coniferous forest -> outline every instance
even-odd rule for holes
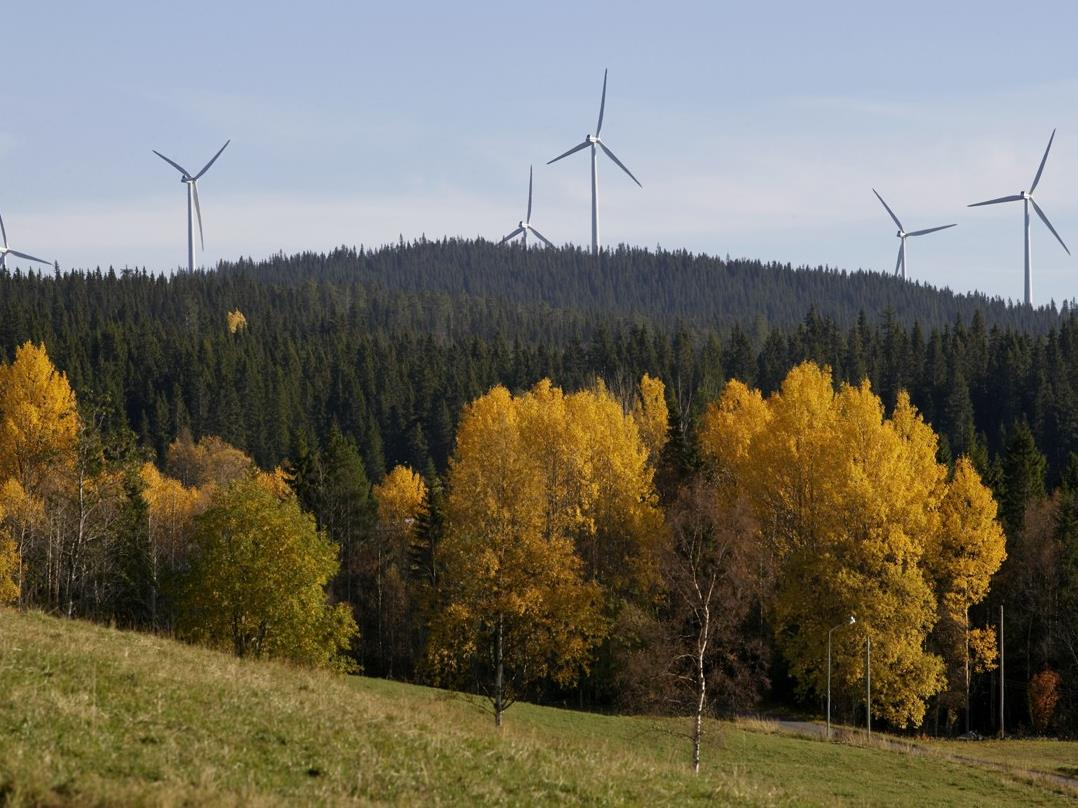
[[[212,575],[218,555],[236,552],[214,543],[233,511],[255,508],[282,531],[300,535],[304,518],[314,518],[321,544],[299,564],[307,591],[328,585],[335,605],[275,618],[322,643],[280,654],[386,676],[483,689],[490,660],[457,647],[469,599],[492,600],[462,583],[476,578],[466,545],[442,544],[454,523],[486,519],[449,490],[452,474],[479,491],[487,484],[466,447],[494,442],[489,423],[515,424],[519,452],[540,434],[562,434],[534,408],[605,435],[620,409],[643,441],[637,450],[611,436],[602,456],[628,458],[588,486],[618,489],[624,500],[588,499],[578,523],[543,528],[575,537],[576,551],[519,540],[511,550],[529,570],[550,570],[548,585],[567,611],[550,619],[538,647],[573,647],[574,655],[515,662],[530,674],[511,681],[513,627],[497,621],[498,711],[516,696],[599,709],[652,709],[677,700],[640,683],[655,680],[696,612],[676,596],[693,550],[677,555],[704,521],[735,550],[762,514],[754,469],[722,448],[738,441],[778,458],[754,423],[784,424],[784,406],[835,398],[821,458],[841,455],[846,418],[879,398],[885,428],[915,444],[914,410],[936,434],[877,485],[903,486],[939,474],[932,513],[900,518],[944,525],[960,496],[977,503],[977,478],[993,493],[1007,547],[978,585],[957,586],[942,559],[945,527],[922,527],[926,612],[919,629],[948,669],[923,674],[942,680],[921,712],[895,695],[890,719],[896,727],[923,725],[940,734],[996,727],[999,683],[992,645],[1004,606],[1008,725],[1078,733],[1078,323],[1066,305],[1035,310],[976,295],[960,295],[875,274],[626,249],[605,253],[600,263],[577,249],[523,251],[478,241],[449,240],[222,264],[214,271],[157,276],[134,270],[25,274],[0,271],[0,363],[19,368],[20,345],[42,345],[78,401],[77,460],[78,542],[37,558],[47,571],[25,579],[20,598],[43,608],[212,641],[211,603],[190,588],[194,569]],[[787,590],[812,568],[784,568],[777,591],[767,591],[762,559],[733,550],[717,581],[739,569],[753,590],[720,602],[728,624],[708,627],[727,650],[707,664],[718,711],[740,710],[763,699],[818,706],[818,673],[789,633],[807,622]],[[198,515],[188,556],[156,521],[165,491]],[[257,481],[197,507],[198,496],[252,462],[263,471]],[[263,625],[232,637],[235,653],[275,653]],[[665,518],[670,545],[661,552],[642,549],[653,520]],[[956,625],[966,646],[963,688],[952,675]],[[8,519],[31,536],[37,515],[19,512],[8,498]],[[699,492],[704,476],[724,492],[719,505]],[[98,512],[86,505],[84,478],[95,482]],[[653,493],[635,461],[637,454],[654,469]],[[852,694],[839,706],[852,721],[860,708]],[[730,378],[763,395],[741,399]],[[567,458],[593,451],[566,439]],[[286,488],[300,507],[273,504]],[[623,539],[626,548],[616,561],[603,553]],[[572,474],[600,474],[597,458]],[[44,483],[20,465],[26,488]],[[94,572],[85,565],[103,547]]]

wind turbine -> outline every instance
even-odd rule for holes
[[[905,233],[903,225],[895,214],[876,190],[872,189],[874,193],[899,229],[896,235],[900,240],[900,247],[896,264],[895,275],[900,275],[903,280],[907,278],[906,267],[906,256],[905,243],[907,238],[920,236],[954,227],[957,224],[952,224]]]
[[[525,249],[527,248],[527,239],[529,231],[549,247],[555,247],[552,243],[540,233],[537,229],[530,225],[530,218],[532,210],[533,171],[531,166],[529,172],[529,186],[527,211],[525,220],[520,221],[517,229],[502,239],[498,244],[504,244],[510,241],[519,235],[522,235],[522,243]]]
[[[631,172],[599,138],[604,116],[607,75],[608,70],[604,69],[604,78],[600,110],[595,135],[586,135],[583,142],[548,162],[549,165],[590,146],[591,154],[592,226],[592,250],[595,255],[599,254],[598,190],[597,159],[597,146],[641,188],[641,184]]]
[[[1054,128],[1030,189],[1016,194],[969,205],[969,207],[983,206],[1022,200],[1024,204],[1024,253],[1025,303],[1028,307],[1033,305],[1030,240],[1030,225],[1029,206],[1032,205],[1037,214],[1070,256],[1070,251],[1043,211],[1034,199],[1033,194],[1041,178],[1045,165],[1056,132]]]
[[[181,181],[187,185],[188,227],[188,260],[189,270],[193,272],[194,268],[194,244],[193,239],[194,219],[197,215],[201,247],[204,251],[204,237],[197,188],[197,182],[209,169],[229,144],[229,139],[206,165],[198,173],[193,175],[176,162],[157,151],[153,150],[155,154],[175,168],[181,173]]]
[[[42,259],[11,249],[8,245],[7,237],[2,218],[0,216],[0,236],[2,236],[3,246],[0,250],[0,268],[6,268],[6,259],[9,254],[16,257],[45,264],[51,264],[52,262]]]

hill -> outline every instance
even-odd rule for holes
[[[1044,805],[1062,799],[1045,788],[1001,772],[877,748],[861,748],[751,731],[731,724],[710,724],[701,776],[688,773],[688,743],[674,734],[684,729],[682,721],[600,716],[521,704],[512,708],[500,735],[477,701],[450,693],[360,677],[345,677],[238,659],[144,634],[126,633],[80,622],[0,609],[0,802],[11,804],[341,804],[345,803],[434,804],[820,804]]]
[[[45,343],[53,360],[109,430],[129,429],[161,459],[169,442],[184,430],[221,436],[269,467],[295,455],[298,445],[324,444],[335,426],[358,445],[373,480],[401,461],[425,472],[445,469],[460,408],[498,383],[520,391],[546,376],[567,389],[579,389],[600,376],[621,392],[647,372],[666,381],[682,427],[688,427],[731,376],[771,391],[793,365],[808,359],[830,365],[839,381],[869,379],[889,407],[902,388],[945,439],[948,457],[964,453],[1000,457],[1015,423],[1028,423],[1047,458],[1050,483],[1058,483],[1070,452],[1078,450],[1078,341],[1073,312],[1011,306],[979,295],[957,295],[874,273],[817,270],[672,253],[622,249],[606,255],[600,264],[577,251],[498,248],[488,242],[455,240],[401,245],[372,252],[349,250],[224,264],[216,271],[157,277],[135,271],[24,275],[0,269],[0,362],[26,340]],[[244,328],[233,333],[226,323],[230,312],[243,313]]]
[[[414,294],[483,298],[513,305],[577,311],[592,319],[642,319],[663,328],[727,329],[736,324],[749,325],[756,321],[784,328],[797,326],[811,309],[848,329],[862,313],[875,323],[888,313],[906,325],[916,322],[929,329],[951,325],[959,318],[968,323],[978,310],[990,325],[1043,333],[1057,323],[1059,313],[1054,306],[1032,309],[979,293],[963,294],[870,271],[801,266],[756,260],[723,258],[689,252],[621,247],[605,253],[599,262],[579,248],[532,250],[501,246],[482,240],[447,239],[395,245],[375,250],[340,249],[329,254],[278,255],[265,260],[221,263],[219,272],[237,278],[248,276],[275,283],[358,283]]]

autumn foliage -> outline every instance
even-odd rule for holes
[[[337,550],[303,516],[281,471],[260,472],[244,453],[212,435],[196,442],[186,431],[169,446],[165,465],[174,477],[139,459],[124,435],[107,436],[93,407],[82,415],[66,376],[54,368],[43,346],[27,343],[19,348],[11,365],[0,364],[0,603],[18,601],[75,615],[109,615],[154,628],[176,628],[182,635],[212,644],[227,644],[235,653],[283,657],[312,664],[337,664],[355,629],[349,615],[326,603],[325,587],[337,570]]]
[[[496,715],[534,681],[548,677],[562,686],[571,685],[588,666],[591,652],[607,631],[606,606],[618,593],[651,591],[659,586],[659,569],[665,534],[652,483],[653,470],[636,422],[602,386],[568,395],[545,380],[517,398],[498,386],[469,406],[462,417],[449,473],[448,531],[439,551],[444,568],[440,610],[434,618],[428,654],[434,669],[447,678],[478,675],[494,703]]]
[[[194,519],[187,571],[180,578],[177,596],[179,611],[177,629],[181,636],[232,649],[237,656],[278,657],[315,665],[338,665],[356,630],[350,613],[344,605],[331,606],[326,602],[325,587],[338,569],[337,551],[315,528],[313,519],[301,512],[293,494],[282,495],[273,486],[273,477],[238,479],[217,492],[208,508]]]
[[[1030,716],[1035,730],[1041,734],[1046,733],[1052,722],[1056,709],[1061,697],[1060,687],[1062,682],[1062,677],[1052,669],[1046,669],[1032,677],[1029,683],[1028,692]]]
[[[545,379],[518,394],[496,385],[462,411],[446,473],[366,464],[358,443],[335,426],[325,447],[300,441],[288,469],[260,470],[246,452],[212,435],[195,436],[182,427],[153,463],[128,432],[110,428],[97,405],[81,404],[42,346],[27,343],[0,370],[0,600],[164,631],[237,654],[342,668],[371,665],[375,673],[475,689],[491,697],[496,719],[518,698],[559,692],[636,709],[693,710],[698,764],[704,717],[718,706],[743,706],[765,690],[774,647],[806,697],[822,692],[827,630],[852,613],[857,624],[835,635],[833,680],[840,704],[856,709],[868,636],[873,646],[874,715],[898,726],[920,725],[932,698],[952,717],[968,707],[972,677],[994,668],[996,634],[970,621],[1007,554],[994,500],[971,459],[942,463],[937,435],[902,392],[889,412],[867,383],[835,387],[829,370],[810,363],[796,366],[770,396],[732,379],[691,428],[687,402],[669,397],[662,380],[644,373],[637,388],[614,395],[601,380],[569,393]],[[1050,717],[1051,683],[1042,677],[1030,684],[1031,715]],[[1023,550],[1022,575],[1041,567]],[[662,501],[654,479],[663,468]],[[690,445],[695,434],[702,465]]]
[[[855,629],[835,633],[834,676],[845,691],[852,691],[864,675],[865,636],[873,640],[873,711],[897,726],[921,724],[927,699],[947,687],[946,660],[927,648],[929,634],[940,619],[962,620],[970,605],[980,601],[1004,556],[1002,532],[997,524],[995,503],[968,461],[959,460],[953,480],[937,458],[937,437],[902,393],[890,418],[867,383],[834,389],[829,370],[807,362],[791,370],[778,391],[767,398],[732,380],[701,422],[701,448],[721,476],[727,476],[752,503],[760,526],[760,538],[777,558],[776,594],[769,605],[779,646],[804,691],[822,692],[827,672],[824,667],[827,630],[851,613],[858,618]]]

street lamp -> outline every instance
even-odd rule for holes
[[[827,739],[831,739],[831,653],[832,633],[836,630],[845,626],[854,624],[856,621],[854,616],[850,615],[846,621],[829,629],[828,633],[827,648],[827,734],[826,732]]]

